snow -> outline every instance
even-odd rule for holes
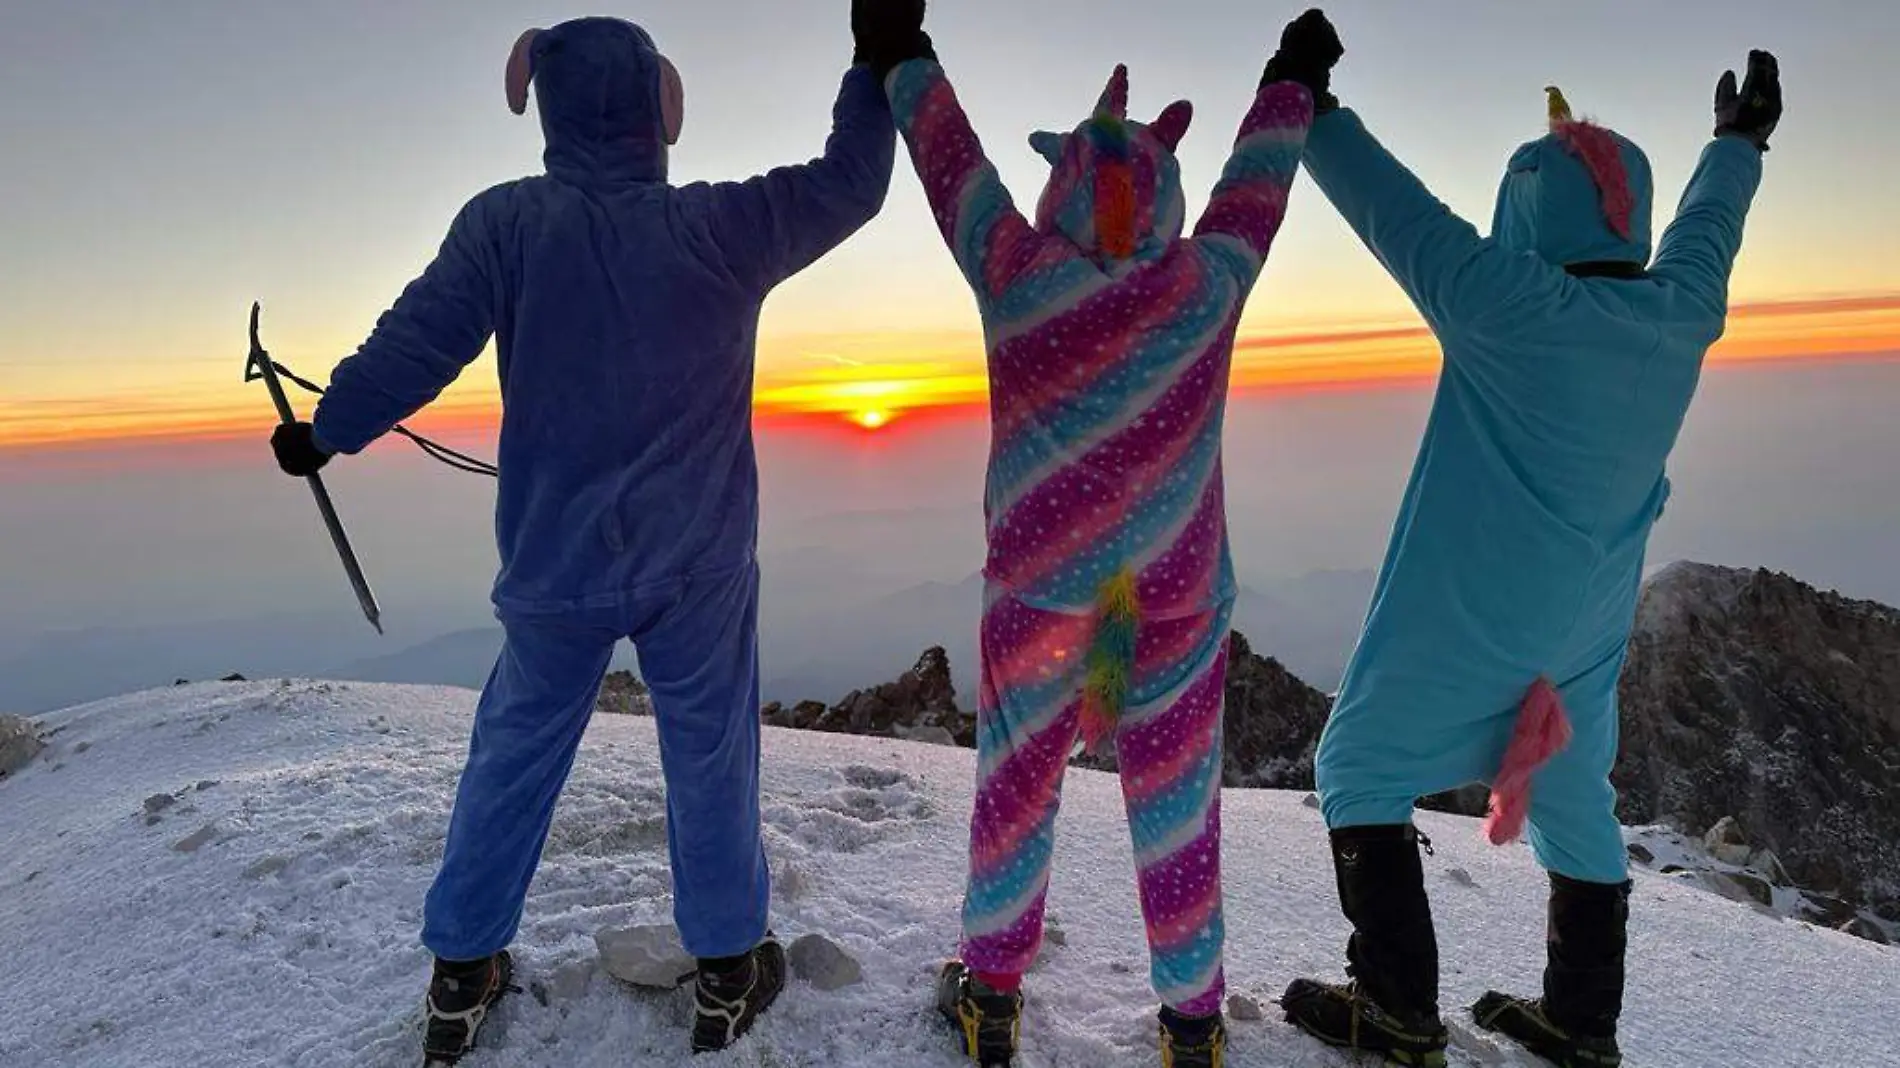
[[[116,699],[48,716],[49,751],[0,789],[0,1065],[28,1068],[415,1066],[427,955],[416,943],[420,904],[439,852],[474,699],[469,691],[299,682],[192,686]],[[953,1045],[927,1008],[933,971],[955,943],[973,755],[901,742],[772,731],[768,737],[765,813],[779,885],[776,928],[787,941],[821,931],[862,963],[864,982],[827,994],[797,983],[752,1038],[730,1053],[692,1060],[695,1067],[955,1068]],[[650,720],[601,716],[592,727],[557,820],[517,947],[526,993],[505,1002],[467,1068],[639,1068],[686,1063],[687,992],[634,992],[597,969],[596,932],[669,919],[659,770]],[[1900,1065],[1900,958],[1894,950],[1760,912],[1673,879],[1639,871],[1625,1044],[1628,1065]],[[1153,1067],[1153,1012],[1118,787],[1111,776],[1072,772],[1051,909],[1065,935],[1030,980],[1024,1066]],[[1340,1068],[1357,1062],[1312,1044],[1281,1022],[1271,1001],[1293,975],[1337,976],[1344,937],[1320,817],[1295,793],[1229,791],[1226,798],[1230,973],[1234,991],[1265,1004],[1268,1020],[1233,1024],[1235,1068]],[[1420,813],[1438,853],[1426,863],[1442,940],[1447,1017],[1489,987],[1534,991],[1542,964],[1544,879],[1522,846],[1489,849],[1470,820]],[[1453,1064],[1524,1064],[1461,1028]]]
[[[1633,629],[1636,635],[1653,635],[1673,626],[1682,614],[1697,609],[1725,609],[1734,604],[1736,597],[1753,575],[1753,571],[1718,567],[1689,561],[1674,561],[1656,570],[1646,579]]]

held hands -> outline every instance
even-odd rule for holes
[[[1292,81],[1306,86],[1314,96],[1316,111],[1322,113],[1336,109],[1339,103],[1330,90],[1331,72],[1345,52],[1336,30],[1322,11],[1316,8],[1307,11],[1285,27],[1278,50],[1268,63],[1262,79],[1262,86],[1279,81]]]
[[[854,64],[868,64],[881,84],[895,66],[912,59],[936,59],[930,38],[922,29],[927,0],[853,0],[851,18],[855,45]]]
[[[286,474],[297,477],[307,477],[320,471],[331,459],[331,454],[323,450],[316,444],[312,424],[306,421],[279,425],[272,435],[271,442],[278,464]]]
[[[1750,52],[1746,78],[1738,92],[1736,75],[1732,70],[1725,73],[1718,83],[1715,100],[1716,136],[1740,136],[1764,152],[1768,151],[1768,139],[1775,131],[1783,111],[1782,91],[1776,58],[1769,52],[1756,50]]]

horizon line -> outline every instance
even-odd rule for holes
[[[816,366],[762,370],[754,392],[755,424],[767,427],[818,420],[870,431],[926,411],[960,411],[984,407],[988,392],[979,334],[938,330],[810,336],[765,339],[761,347],[795,352]],[[1363,322],[1249,332],[1236,341],[1230,387],[1236,395],[1348,392],[1428,383],[1438,376],[1443,362],[1430,328],[1415,319],[1408,322]],[[110,398],[40,399],[0,403],[0,454],[102,448],[118,444],[215,442],[265,433],[274,422],[261,398],[255,406],[229,401],[114,403]],[[1759,300],[1731,307],[1727,332],[1709,353],[1709,368],[1900,359],[1900,292]],[[460,381],[414,420],[442,432],[493,426],[499,415],[498,386]],[[878,362],[822,358],[823,340],[888,351],[914,348],[928,339],[926,358]]]

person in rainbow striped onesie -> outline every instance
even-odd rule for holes
[[[1186,208],[1175,150],[1187,132],[1193,108],[1177,101],[1149,125],[1129,120],[1127,68],[1117,67],[1091,117],[1069,134],[1035,133],[1029,143],[1054,168],[1032,223],[1016,209],[919,28],[915,56],[888,75],[887,93],[944,237],[976,295],[987,339],[993,432],[986,496],[988,550],[981,646],[978,777],[961,959],[945,967],[938,1006],[961,1030],[965,1053],[982,1065],[1007,1064],[1018,1041],[1021,978],[1039,951],[1061,782],[1077,740],[1118,752],[1160,1010],[1163,1064],[1218,1068],[1225,1044],[1219,802],[1224,684],[1234,581],[1224,518],[1221,437],[1235,327],[1281,223],[1313,113],[1314,90],[1270,64],[1209,206],[1190,239],[1182,236]]]

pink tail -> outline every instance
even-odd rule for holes
[[[1484,834],[1493,845],[1502,845],[1516,840],[1521,834],[1529,813],[1531,778],[1536,771],[1570,743],[1572,732],[1560,695],[1548,679],[1539,678],[1523,699],[1514,733],[1491,791],[1490,811],[1483,824]]]

